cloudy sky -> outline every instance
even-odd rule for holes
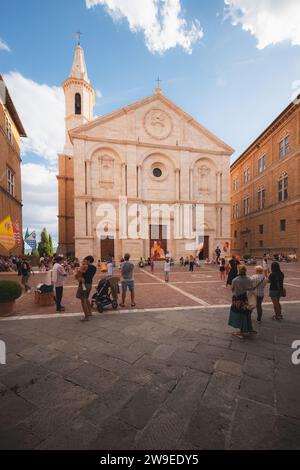
[[[0,68],[28,134],[28,139],[24,140],[22,148],[23,199],[24,205],[24,226],[39,231],[45,225],[57,241],[57,153],[62,150],[64,139],[64,102],[61,84],[68,74],[71,66],[75,44],[74,33],[79,29],[83,32],[82,43],[85,50],[90,80],[97,91],[95,115],[99,116],[153,93],[156,77],[160,75],[165,94],[235,149],[235,159],[300,91],[300,0],[25,0],[1,0],[0,49]]]

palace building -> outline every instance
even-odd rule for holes
[[[7,88],[1,75],[0,76],[0,230],[0,255],[19,254],[23,253],[22,232],[22,204],[21,173],[20,137],[26,137],[26,134],[13,102]]]
[[[96,259],[106,260],[109,255],[119,259],[128,251],[134,259],[156,255],[161,257],[168,252],[176,259],[196,252],[192,242],[183,227],[186,216],[189,210],[193,232],[202,234],[194,242],[203,247],[202,256],[211,258],[217,245],[228,250],[230,239],[230,160],[233,150],[166,97],[158,85],[153,95],[100,117],[93,119],[95,94],[89,80],[82,46],[78,43],[70,74],[63,84],[66,102],[66,142],[63,152],[59,156],[58,186],[59,190],[59,252],[67,254],[75,253],[79,259],[91,253]],[[149,219],[149,214],[157,203],[171,209],[170,225],[166,226],[160,213],[154,221]],[[199,204],[204,210],[204,220],[199,222],[197,212]]]
[[[300,250],[300,110],[299,97],[291,103],[244,152],[231,166],[231,236],[233,252],[239,255],[250,254],[261,258],[266,251],[274,254],[295,255],[299,258]]]

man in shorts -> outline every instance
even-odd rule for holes
[[[127,289],[128,288],[131,294],[131,305],[132,307],[136,306],[135,302],[134,279],[133,274],[134,268],[134,264],[128,260],[130,260],[130,254],[126,253],[124,256],[124,263],[123,263],[121,268],[122,282],[121,281],[122,287],[122,302],[120,305],[121,307],[125,307],[125,301]]]

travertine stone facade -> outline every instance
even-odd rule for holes
[[[105,258],[109,249],[115,257],[119,258],[128,250],[134,259],[150,256],[150,240],[122,238],[120,219],[120,195],[129,205],[136,204],[134,210],[139,218],[139,230],[149,234],[149,223],[141,206],[149,208],[151,204],[205,204],[204,225],[208,254],[211,257],[217,245],[221,247],[230,240],[230,226],[229,161],[233,150],[198,123],[163,95],[162,90],[158,87],[153,95],[102,117],[84,122],[73,129],[74,123],[79,116],[66,116],[68,135],[64,154],[60,156],[59,176],[60,226],[60,250],[70,251],[73,243],[72,220],[72,205],[74,200],[74,242],[76,255],[80,258],[91,253],[96,259]],[[102,222],[100,211],[104,204],[109,204],[115,209],[117,220],[115,239],[109,246],[97,236],[97,228]],[[177,259],[190,253],[186,248],[187,239],[173,239],[173,220],[171,226],[171,239],[167,240],[165,248]],[[70,84],[66,97],[68,114],[74,107],[74,97],[78,90]],[[83,118],[90,112],[91,95],[86,98],[82,94],[82,103],[87,99],[87,111],[82,106]],[[113,211],[110,207],[107,216],[107,223],[109,230]],[[129,226],[133,212],[126,215]],[[74,194],[72,192],[74,177]],[[72,127],[67,125],[72,121]]]
[[[299,182],[300,174],[300,108],[299,101],[292,102],[231,166],[231,234],[233,251],[240,255],[249,254],[256,256],[261,256],[266,252],[300,255],[300,186]],[[244,202],[245,198],[249,200],[249,206]]]

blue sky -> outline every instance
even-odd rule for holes
[[[5,76],[7,83],[30,138],[23,150],[24,180],[24,226],[39,230],[45,224],[57,239],[56,215],[57,211],[55,174],[57,162],[54,155],[60,148],[63,132],[59,125],[62,113],[62,93],[58,87],[67,76],[71,66],[75,44],[74,33],[79,27],[83,34],[82,39],[91,83],[99,92],[95,113],[101,115],[153,93],[157,74],[161,77],[163,90],[166,95],[235,149],[237,157],[251,142],[282,110],[292,100],[293,86],[300,89],[300,6],[297,0],[138,0],[1,0],[1,20],[0,33],[0,72]],[[150,17],[156,2],[163,8],[153,21]],[[177,9],[178,14],[168,17],[168,9]],[[261,14],[265,14],[266,24],[261,25]]]

